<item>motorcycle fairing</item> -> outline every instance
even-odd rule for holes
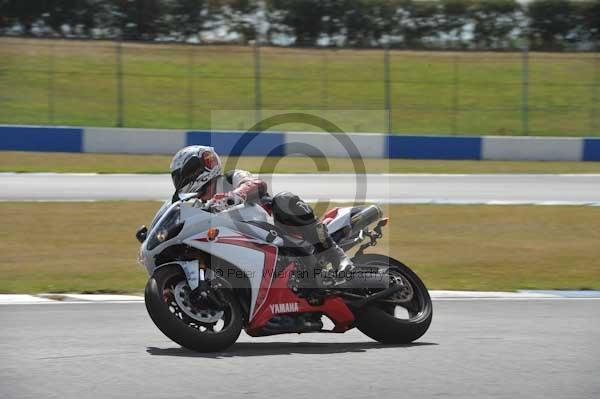
[[[183,242],[188,245],[204,251],[222,259],[236,266],[246,275],[250,282],[251,296],[249,319],[252,320],[257,310],[261,308],[265,301],[274,273],[278,252],[278,247],[242,233],[228,228],[219,228],[219,235],[212,241],[208,239],[207,231],[190,237]]]
[[[276,275],[272,282],[264,305],[257,309],[256,313],[250,323],[246,328],[246,332],[251,336],[262,336],[261,331],[269,321],[275,316],[284,314],[313,313],[323,314],[333,321],[335,326],[332,332],[343,333],[349,329],[353,328],[354,316],[352,312],[341,298],[337,297],[326,298],[321,306],[316,306],[310,305],[305,299],[298,296],[288,287],[288,280],[296,265],[292,263],[285,268],[283,272]],[[280,304],[297,304],[294,308],[298,310],[288,313],[273,313],[274,306]]]
[[[329,234],[333,234],[343,228],[351,225],[351,215],[352,207],[346,207],[342,208],[335,208],[330,211],[335,210],[335,215],[333,215],[333,211],[331,216],[325,215],[323,221],[328,230]]]

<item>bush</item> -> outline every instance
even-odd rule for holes
[[[481,49],[489,50],[510,49],[520,46],[523,37],[528,37],[532,49],[555,50],[578,48],[597,48],[600,37],[600,0],[583,1],[571,0],[535,0],[523,6],[515,0],[235,0],[52,0],[42,2],[35,0],[0,0],[0,31],[32,35],[123,38],[130,40],[169,40],[178,41],[199,40],[204,32],[221,29],[234,34],[232,40],[243,42],[256,39],[259,31],[266,31],[266,41],[280,45],[313,46],[377,47],[387,45],[406,48]]]

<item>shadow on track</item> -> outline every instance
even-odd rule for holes
[[[235,357],[264,356],[298,354],[325,354],[348,353],[359,353],[377,349],[406,348],[420,346],[438,345],[437,343],[421,342],[416,342],[411,344],[399,345],[386,345],[376,342],[324,343],[302,342],[276,342],[239,343],[235,344],[226,352],[208,353],[201,353],[179,347],[173,348],[166,348],[148,347],[147,351],[150,355],[157,356],[196,357],[217,359]]]

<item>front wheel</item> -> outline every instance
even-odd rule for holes
[[[391,284],[402,284],[403,289],[387,298],[376,302],[358,311],[356,315],[356,325],[359,330],[374,340],[387,344],[407,344],[416,340],[426,333],[431,323],[433,312],[431,298],[423,282],[412,270],[402,263],[392,258],[386,256],[373,254],[365,254],[354,261],[359,266],[387,268]]]
[[[183,347],[200,352],[214,352],[223,350],[235,343],[240,334],[243,325],[242,314],[239,304],[231,290],[222,290],[226,305],[223,309],[212,309],[207,306],[197,306],[190,298],[190,290],[183,272],[177,265],[160,267],[148,281],[145,290],[145,302],[148,313],[155,324],[166,336]]]

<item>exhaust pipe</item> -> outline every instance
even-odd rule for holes
[[[350,235],[351,236],[358,233],[365,228],[371,224],[382,218],[383,213],[380,207],[376,205],[371,205],[364,208],[356,214],[351,218],[351,223],[352,229]]]

